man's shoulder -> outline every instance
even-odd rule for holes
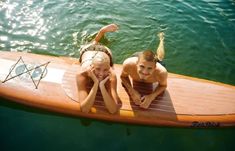
[[[131,67],[136,66],[136,63],[138,59],[137,57],[129,57],[131,58],[126,58],[128,59],[124,60],[123,65],[123,67]]]
[[[167,78],[168,74],[167,70],[163,65],[159,64],[157,66],[157,75],[159,76],[157,76],[161,81],[165,81]]]
[[[168,73],[166,68],[162,65],[159,63],[157,63],[157,67],[156,70],[157,68],[156,72],[157,70],[156,74],[159,75],[157,76],[164,79],[167,78]]]
[[[167,69],[162,65],[163,64],[157,63],[157,67],[156,65],[157,70],[161,73],[167,73]]]

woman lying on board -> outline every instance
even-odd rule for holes
[[[117,79],[115,74],[112,68],[113,64],[112,55],[110,49],[103,45],[99,44],[99,40],[103,37],[106,32],[115,32],[118,28],[116,24],[110,24],[101,28],[95,38],[91,43],[84,46],[80,49],[80,63],[81,69],[77,77],[78,90],[78,94],[80,102],[82,112],[89,112],[94,104],[97,93],[99,91],[101,92],[105,105],[109,112],[113,113],[117,112],[118,108],[117,101],[118,103],[119,98],[117,94]],[[90,87],[90,89],[87,88]]]

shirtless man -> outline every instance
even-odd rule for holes
[[[117,112],[118,108],[117,103],[119,98],[118,97],[116,89],[117,85],[117,80],[116,76],[111,67],[113,66],[112,58],[112,54],[109,48],[100,44],[99,45],[99,41],[103,36],[107,32],[114,32],[119,28],[114,24],[110,24],[100,29],[93,42],[87,45],[83,46],[80,50],[80,64],[81,66],[80,71],[77,76],[78,92],[81,109],[82,112],[89,112],[95,101],[95,99],[98,89],[100,89],[105,105],[109,112],[113,113]],[[91,90],[88,90],[87,86],[91,86]]]
[[[163,61],[164,55],[164,33],[163,33],[158,34],[159,38],[160,38],[160,42],[155,55],[151,50],[146,50],[142,52],[140,52],[135,56],[126,59],[123,64],[123,69],[121,74],[121,78],[123,86],[125,87],[127,92],[136,105],[138,105],[142,108],[147,109],[153,100],[166,89],[167,85],[167,71],[164,66],[162,66],[159,62]],[[154,91],[148,95],[142,96],[142,98],[138,91],[134,89],[131,83],[130,78],[134,81],[148,83],[158,83],[158,85]]]

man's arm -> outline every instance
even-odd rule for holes
[[[167,78],[168,74],[166,70],[165,70],[161,73],[160,73],[158,85],[156,89],[153,93],[153,97],[155,98],[163,92],[167,87]]]
[[[165,72],[161,73],[158,86],[157,87],[154,92],[148,95],[144,96],[144,100],[140,105],[140,107],[147,109],[153,100],[164,91],[167,87],[167,71],[163,71]]]
[[[126,65],[124,61],[123,68],[123,69],[120,77],[122,82],[122,84],[125,88],[127,92],[130,96],[132,100],[133,100],[136,105],[139,105],[141,102],[141,95],[135,90],[133,88],[129,78],[128,68],[130,68],[130,65],[129,67],[127,63]]]

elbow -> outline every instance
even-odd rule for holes
[[[164,93],[166,91],[167,85],[163,85],[165,86],[162,86],[162,92],[160,93]]]
[[[114,107],[113,107],[109,109],[109,113],[114,114],[118,111],[118,107],[116,106]]]
[[[89,113],[90,109],[81,105],[80,110],[81,108],[81,112],[85,113]]]
[[[165,90],[167,87],[167,85],[162,86],[164,87]]]
[[[84,113],[89,113],[90,110],[85,109],[81,108],[81,111]]]
[[[162,91],[165,91],[167,87],[167,85],[162,85],[164,86],[160,86],[162,87]]]
[[[163,84],[158,86],[162,88],[162,89],[166,89],[167,88],[167,84]]]

